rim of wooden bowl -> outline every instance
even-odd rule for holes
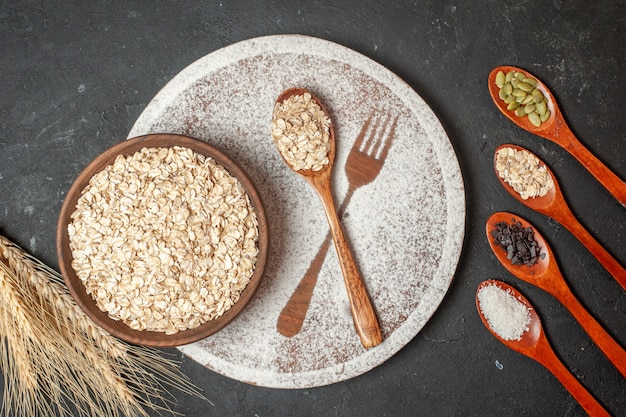
[[[70,188],[61,209],[57,227],[56,241],[58,262],[64,280],[77,304],[95,323],[116,337],[134,344],[155,347],[170,347],[184,345],[200,340],[213,334],[222,329],[242,311],[251,299],[259,286],[265,267],[268,249],[268,228],[263,205],[254,185],[244,172],[233,160],[217,149],[203,141],[186,136],[174,134],[149,134],[126,140],[111,147],[95,158],[79,175]],[[259,233],[258,248],[259,252],[254,271],[250,281],[235,304],[221,316],[195,328],[168,335],[163,332],[133,330],[121,321],[116,321],[110,318],[107,313],[101,311],[89,294],[71,266],[72,256],[69,246],[69,239],[67,227],[82,191],[93,176],[112,163],[118,155],[131,155],[145,147],[172,147],[180,146],[189,148],[196,152],[212,158],[240,181],[249,197],[257,217]]]

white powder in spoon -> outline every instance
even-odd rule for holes
[[[529,329],[530,319],[530,314],[528,308],[508,291],[494,284],[490,284],[481,288],[478,294],[480,308],[492,331],[493,331],[503,339],[508,340],[520,340],[523,334]]]

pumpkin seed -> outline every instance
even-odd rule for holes
[[[506,77],[503,71],[498,71],[498,72],[496,75],[496,79],[495,81],[497,86],[501,88],[504,86]]]
[[[520,107],[520,103],[514,101],[508,104],[510,105],[507,106],[507,110],[514,110]]]
[[[536,103],[536,107],[535,110],[540,116],[544,114],[547,110],[547,106],[545,101],[540,101],[542,102]]]
[[[530,84],[534,87],[536,88],[538,84],[538,82],[537,80],[533,78],[527,77],[528,78],[524,78],[523,82]]]
[[[547,106],[547,100],[541,91],[537,89],[539,82],[535,78],[529,77],[519,71],[512,70],[506,73],[502,71],[498,71],[495,82],[499,89],[499,96],[507,105],[507,110],[513,111],[516,116],[521,117],[528,116],[532,124],[538,127],[550,117],[550,112]]]
[[[540,91],[535,89],[531,93],[536,103],[538,103],[543,100],[544,100],[544,96],[543,95]]]
[[[509,104],[515,101],[516,101],[516,97],[509,95],[510,96],[506,96],[503,100],[506,104]]]
[[[532,102],[534,102],[533,96],[529,94],[522,100],[521,104],[526,105]]]
[[[528,118],[531,123],[535,126],[538,127],[540,126],[542,122],[540,116],[536,113],[533,112],[533,113],[528,114]]]

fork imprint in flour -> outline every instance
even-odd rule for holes
[[[338,210],[339,217],[342,218],[349,203],[354,193],[357,189],[374,181],[379,174],[393,142],[398,118],[373,112],[365,122],[348,155],[345,167],[345,171],[348,181],[348,190]],[[285,337],[293,337],[299,332],[303,324],[317,280],[319,273],[324,262],[332,239],[329,231],[318,251],[294,292],[281,312],[277,322],[277,331]]]

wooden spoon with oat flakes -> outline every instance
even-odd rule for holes
[[[331,174],[335,153],[335,137],[329,114],[319,99],[303,88],[290,88],[281,93],[277,98],[272,120],[272,138],[277,147],[282,158],[291,169],[304,178],[317,193],[324,208],[342,271],[350,305],[354,324],[363,346],[368,349],[382,343],[382,334],[377,316],[358,268],[339,221],[331,191]]]

